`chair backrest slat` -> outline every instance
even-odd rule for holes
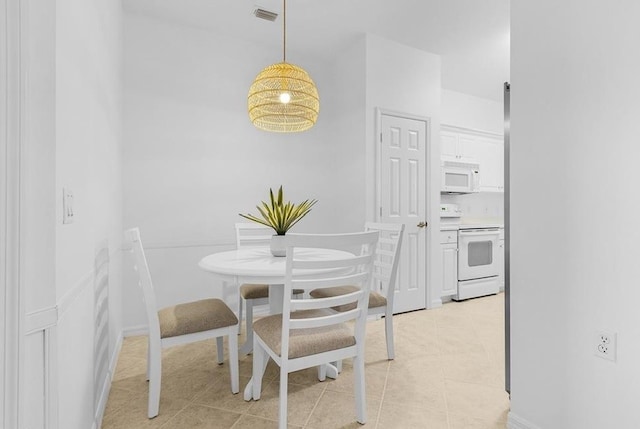
[[[377,254],[381,256],[385,256],[394,257],[395,255],[395,250],[393,251],[389,251],[381,249],[377,249]]]
[[[160,338],[160,329],[158,315],[158,309],[154,290],[150,273],[140,237],[140,233],[138,228],[133,228],[125,231],[125,239],[131,246],[131,251],[134,256],[134,268],[137,272],[139,277],[138,283],[142,290],[145,304],[149,328],[149,332],[150,338]]]
[[[355,319],[359,313],[358,308],[343,312],[333,313],[323,317],[313,318],[290,319],[290,330],[301,329],[315,328],[339,324]]]
[[[324,301],[319,301],[319,298],[307,299],[297,299],[291,302],[290,311],[306,310],[331,307],[335,307],[355,302],[364,291],[358,290],[354,292],[333,297],[321,298]]]
[[[237,248],[256,247],[267,247],[270,245],[271,239],[274,233],[273,229],[263,225],[255,223],[235,223],[236,235],[236,244]]]
[[[343,267],[350,267],[367,262],[369,257],[367,254],[362,256],[354,256],[349,259],[326,259],[313,261],[300,259],[292,261],[293,269],[297,269],[301,270],[306,269],[312,269],[316,270],[326,268],[333,269]]]
[[[341,234],[287,234],[285,241],[287,249],[282,324],[282,333],[281,352],[283,357],[288,355],[290,329],[324,327],[340,324],[350,320],[355,320],[354,335],[357,344],[363,345],[369,293],[371,286],[374,259],[379,235],[377,231]],[[335,297],[293,300],[291,293],[294,288],[319,289],[336,286],[351,286],[356,288],[355,292]],[[329,259],[321,257],[314,259],[309,252],[295,251],[301,248],[308,248],[342,250]],[[315,310],[313,317],[299,318],[291,318],[291,312],[298,310]],[[355,309],[337,314],[329,309],[334,306],[356,303]],[[354,254],[353,249],[360,249],[360,254]]]
[[[313,279],[310,278],[292,281],[292,287],[295,289],[311,290],[317,288],[324,288],[357,284],[367,280],[370,274],[366,273],[358,272],[353,274],[347,274],[336,277],[328,277],[329,274],[325,274],[327,277],[322,277],[322,273],[318,274],[321,278]]]
[[[374,265],[372,288],[377,292],[383,293],[387,300],[387,305],[393,308],[393,301],[396,281],[398,276],[397,272],[405,224],[396,224],[367,222],[365,225],[365,231],[377,231],[381,234],[378,243]]]

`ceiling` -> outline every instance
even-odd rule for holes
[[[364,33],[371,33],[426,51],[442,55],[442,88],[497,100],[502,100],[502,83],[509,80],[509,0],[287,0],[287,24],[288,52],[304,47],[305,54],[327,59],[344,44]],[[256,6],[279,13],[282,9],[282,0],[122,0],[126,11],[206,29],[214,32],[263,44],[268,49],[282,49],[282,27],[281,16],[273,23],[255,18],[252,13]]]

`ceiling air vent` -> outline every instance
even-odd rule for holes
[[[253,12],[254,15],[258,18],[259,18],[273,22],[275,21],[278,16],[278,14],[264,9],[258,8],[256,8]]]

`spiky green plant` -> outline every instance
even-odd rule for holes
[[[262,218],[249,214],[238,214],[242,217],[247,219],[264,225],[270,227],[275,231],[277,235],[283,235],[304,217],[307,215],[317,200],[306,200],[297,205],[289,201],[284,203],[284,199],[282,186],[281,185],[275,198],[272,189],[270,189],[270,205],[263,201],[261,205],[256,206]]]

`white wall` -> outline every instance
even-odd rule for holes
[[[9,427],[43,428],[50,412],[45,406],[44,398],[47,394],[45,376],[47,350],[46,345],[51,336],[50,326],[55,323],[56,290],[55,285],[56,262],[55,257],[55,217],[56,213],[55,182],[55,153],[56,149],[55,130],[55,4],[47,0],[35,0],[21,5],[20,17],[13,16],[13,25],[20,25],[20,33],[9,33],[13,49],[19,50],[20,58],[9,58],[20,62],[20,66],[11,77],[11,110],[18,109],[19,124],[9,124],[15,133],[8,138],[19,140],[19,182],[20,202],[18,208],[8,206],[19,215],[20,272],[10,287],[15,288],[18,281],[20,286],[20,316],[24,311],[24,318],[20,318],[20,333],[25,335],[21,340],[22,348],[19,352],[19,422],[6,423]]]
[[[58,305],[58,399],[60,428],[91,428],[95,418],[94,393],[99,386],[94,386],[94,284],[96,255],[105,248],[110,256],[109,297],[110,359],[117,350],[121,326],[121,271],[120,264],[122,240],[122,76],[121,4],[117,1],[105,0],[88,2],[81,0],[56,0],[56,164],[55,192],[56,210],[56,293]],[[62,225],[62,187],[74,191],[74,224]]]
[[[319,122],[308,132],[297,134],[271,134],[256,129],[250,124],[246,110],[247,91],[256,74],[264,67],[279,60],[280,52],[272,52],[261,46],[198,29],[131,14],[125,14],[125,186],[124,227],[140,226],[160,306],[181,301],[222,294],[213,279],[196,266],[199,259],[210,252],[234,247],[233,223],[241,221],[238,212],[253,211],[256,203],[267,197],[268,188],[282,185],[292,201],[315,197],[319,201],[307,218],[295,228],[299,231],[352,231],[360,229],[367,218],[374,218],[367,206],[373,163],[368,157],[373,153],[374,106],[378,106],[432,117],[433,130],[439,129],[439,57],[376,38],[373,42],[363,36],[337,53],[333,61],[320,62],[306,56],[289,43],[288,59],[306,68],[318,86],[321,103]],[[146,325],[139,292],[133,282],[133,273],[125,266],[125,297],[124,317],[126,327]],[[409,65],[406,69],[378,69],[376,64],[393,51]],[[403,86],[390,90],[384,79],[403,82]]]
[[[504,131],[504,120],[503,103],[494,100],[482,98],[454,91],[442,89],[441,106],[441,120],[442,124],[450,125],[472,129],[492,132],[502,134]]]
[[[5,316],[0,319],[0,343],[4,349],[14,348],[11,341],[15,344],[15,336],[12,341],[7,334],[10,324],[9,320],[14,319],[15,315],[10,309],[15,307],[7,296],[6,291],[11,281],[11,274],[7,273],[15,259],[12,255],[8,231],[14,230],[15,221],[11,220],[11,210],[15,210],[14,205],[10,210],[8,202],[13,200],[9,191],[16,188],[11,183],[16,177],[15,168],[11,170],[10,154],[14,152],[9,139],[9,125],[12,120],[10,105],[15,105],[8,101],[10,88],[8,76],[9,70],[16,70],[16,66],[12,60],[10,65],[8,50],[9,43],[7,42],[10,32],[8,24],[9,20],[9,14],[6,9],[6,0],[0,0],[0,20],[3,24],[0,30],[0,100],[4,100],[0,105],[0,129],[7,130],[0,135],[0,165],[4,172],[0,177],[0,199],[4,202],[0,207],[0,272],[3,273],[0,282],[0,308]],[[0,354],[0,422],[6,426],[12,408],[16,407],[14,402],[5,401],[5,397],[11,397],[9,383],[4,373],[16,372],[12,367],[17,366],[16,359]]]
[[[427,155],[427,187],[431,190],[430,197],[427,201],[427,243],[431,243],[431,247],[426,250],[427,264],[427,287],[433,288],[427,295],[427,307],[440,305],[440,291],[442,279],[438,234],[439,230],[440,144],[439,140],[440,118],[441,82],[440,77],[441,63],[440,56],[412,48],[368,33],[366,37],[366,161],[366,191],[368,196],[367,219],[375,219],[375,174],[374,163],[377,140],[375,136],[375,109],[379,108],[427,118],[430,120],[430,149]]]
[[[605,2],[560,2],[546,0],[535,2],[512,2],[511,207],[512,381],[510,427],[557,429],[623,428],[640,427],[637,399],[640,395],[640,324],[637,319],[640,290],[637,285],[640,231],[634,227],[640,207],[636,176],[640,151],[637,141],[640,134],[640,82],[640,57],[638,53],[640,4],[626,1],[621,8]],[[618,334],[618,358],[615,363],[594,357],[594,337],[599,328]]]
[[[296,134],[275,134],[257,130],[248,119],[246,99],[249,86],[262,68],[280,59],[280,51],[273,52],[251,43],[223,37],[211,32],[129,14],[125,18],[125,190],[124,227],[140,226],[160,306],[219,293],[211,277],[196,267],[200,258],[212,251],[235,247],[234,223],[243,221],[238,212],[254,212],[257,203],[268,198],[268,189],[283,184],[286,196],[294,201],[315,197],[319,201],[309,215],[296,227],[296,231],[352,231],[361,229],[365,220],[364,203],[365,162],[364,157],[364,58],[363,41],[345,47],[345,52],[361,51],[355,56],[338,52],[333,63],[323,63],[304,57],[290,42],[287,58],[306,68],[318,86],[321,101],[319,121],[310,131]],[[140,294],[134,283],[128,283],[125,298],[125,322],[127,326],[146,325]]]

